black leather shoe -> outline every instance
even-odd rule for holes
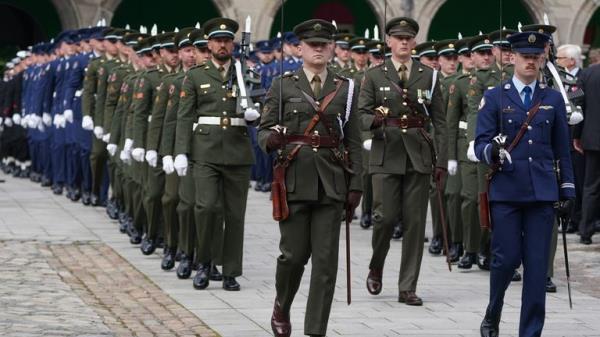
[[[166,271],[169,270],[173,269],[175,265],[175,261],[176,249],[167,249],[167,250],[164,255],[161,264],[161,269]]]
[[[548,277],[546,283],[546,292],[549,293],[555,293],[557,292],[557,288],[555,284],[553,282],[551,277]]]
[[[209,277],[211,281],[221,281],[223,280],[223,276],[222,275],[219,271],[216,265],[212,265]]]
[[[362,213],[360,224],[361,228],[366,229],[370,228],[372,224],[372,222],[371,213],[364,213],[363,215]]]
[[[101,203],[100,200],[99,196],[92,194],[91,197],[91,205],[95,207],[100,206]]]
[[[73,190],[72,188],[68,186],[67,188],[67,192],[65,196],[66,196],[67,199],[72,200],[73,194]]]
[[[585,244],[583,245],[588,245],[592,244],[592,242],[591,237],[586,237],[582,236],[580,239],[580,243]]]
[[[368,292],[372,295],[378,295],[382,290],[382,270],[370,269],[369,273],[367,278],[366,285]]]
[[[522,279],[521,273],[517,270],[516,269],[513,275],[512,280],[514,282],[516,282],[521,281]]]
[[[396,240],[400,240],[401,239],[403,235],[402,224],[403,223],[399,222],[395,224],[394,229],[392,236],[392,239]]]
[[[433,255],[440,255],[442,251],[442,242],[441,238],[436,236],[432,238],[430,245],[428,249],[429,253]]]
[[[462,243],[452,243],[450,249],[449,248],[450,252],[449,258],[451,263],[457,262],[463,254],[463,247]]]
[[[119,223],[119,231],[122,233],[126,233],[127,231],[127,229],[130,224],[129,219],[127,219],[124,221]]]
[[[156,249],[156,244],[154,240],[149,238],[146,236],[142,241],[140,248],[143,254],[146,255],[150,255],[154,253]]]
[[[465,254],[460,260],[457,265],[459,269],[471,269],[473,265],[477,263],[477,254],[475,253],[465,253]]]
[[[88,206],[91,204],[91,194],[88,192],[83,192],[82,195],[81,201],[83,205]]]
[[[191,257],[184,254],[182,254],[181,261],[178,266],[176,273],[178,278],[181,279],[187,279],[191,276],[192,270],[192,266],[193,262]]]
[[[490,269],[490,260],[489,256],[485,254],[479,253],[478,255],[477,264],[480,269],[489,271]]]
[[[235,277],[225,276],[223,276],[223,289],[227,291],[238,291],[240,290],[240,286],[238,282],[236,281]]]
[[[499,335],[499,327],[500,317],[493,317],[486,310],[486,314],[482,322],[480,327],[480,331],[481,337],[498,337]]]
[[[53,188],[53,193],[56,195],[62,195],[63,191],[63,186],[61,185],[55,185]]]
[[[201,264],[198,271],[194,277],[193,282],[193,287],[196,289],[200,290],[205,289],[208,287],[209,283],[209,276],[211,264],[209,263],[207,264]]]
[[[183,254],[184,253],[180,250],[179,249],[176,253],[175,257],[175,261],[178,262],[180,262],[182,258]]]
[[[264,183],[261,188],[261,191],[264,192],[270,192],[271,190],[271,183]]]
[[[291,333],[291,325],[289,315],[289,313],[284,313],[278,300],[275,300],[273,311],[271,319],[271,326],[275,337],[290,337]]]
[[[254,190],[257,191],[257,192],[262,190],[262,183],[258,182],[257,181],[254,187]]]
[[[41,182],[41,186],[44,187],[48,187],[52,185],[52,181],[48,178],[46,177],[42,177]]]
[[[403,303],[407,305],[414,306],[422,306],[423,302],[421,298],[417,296],[415,292],[413,291],[401,291],[399,294],[398,298],[398,302]]]
[[[129,235],[130,239],[130,243],[135,245],[140,244],[142,240],[141,235],[134,226],[133,223],[130,223],[129,227],[128,225],[127,234]]]
[[[73,189],[72,194],[71,200],[74,202],[78,202],[81,198],[81,193],[79,189]]]

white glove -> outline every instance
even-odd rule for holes
[[[254,121],[260,117],[260,113],[254,108],[247,108],[244,113],[244,119],[251,122]]]
[[[66,126],[66,120],[62,114],[58,114],[57,128],[65,128]]]
[[[145,155],[145,159],[151,167],[155,167],[157,166],[157,162],[158,156],[156,151],[154,150],[148,150]]]
[[[66,121],[70,123],[73,123],[73,111],[70,109],[68,109],[63,112],[63,115]]]
[[[45,124],[43,122],[39,122],[41,123],[38,123],[37,128],[40,132],[45,132],[45,128],[46,128]]]
[[[23,128],[28,127],[29,122],[30,118],[30,116],[28,115],[26,115],[21,119],[20,124]]]
[[[163,171],[168,175],[172,174],[175,170],[174,166],[173,157],[171,156],[164,156],[162,159],[162,161]]]
[[[584,118],[581,112],[579,111],[576,111],[572,112],[568,121],[568,124],[571,125],[575,125],[580,123]]]
[[[93,128],[93,132],[95,135],[97,139],[101,140],[104,133],[103,127],[97,126]]]
[[[92,116],[83,116],[82,123],[81,125],[84,130],[92,131],[94,128],[94,123],[92,118],[90,117]]]
[[[15,125],[20,125],[21,123],[21,115],[16,113],[12,116],[12,120]]]
[[[458,168],[458,162],[455,160],[448,160],[447,170],[449,175],[452,176],[456,175]]]
[[[110,140],[110,133],[106,133],[108,134],[104,134],[102,137],[102,141],[106,143],[108,143]]]
[[[37,126],[39,122],[39,117],[36,115],[32,114],[26,116],[27,120],[28,120],[27,127],[33,129],[37,128]]]
[[[119,158],[122,159],[120,160],[127,164],[131,164],[131,155],[130,151],[122,150],[121,152],[120,150],[120,154]]]
[[[372,139],[368,139],[363,142],[363,148],[368,151],[371,151],[372,145]]]
[[[479,160],[475,154],[474,145],[474,141],[470,141],[469,144],[469,146],[467,152],[467,156],[470,161],[475,162],[479,162]]]
[[[124,150],[128,151],[126,152],[131,152],[132,147],[133,143],[133,140],[128,138],[126,138],[124,145]]]
[[[52,118],[50,114],[45,112],[42,116],[42,121],[45,126],[50,126],[52,123]]]
[[[4,126],[5,125],[8,127],[12,127],[13,123],[13,119],[11,118],[6,118],[4,122]]]
[[[177,171],[177,175],[180,176],[186,176],[188,167],[188,163],[187,156],[184,154],[180,154],[175,157],[175,159],[173,165],[175,170]]]
[[[144,161],[144,157],[145,151],[143,148],[134,148],[131,153],[132,158],[138,162],[142,162]]]
[[[117,145],[111,143],[106,146],[106,148],[111,157],[115,155],[117,150]]]

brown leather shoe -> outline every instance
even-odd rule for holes
[[[381,292],[382,288],[382,270],[370,269],[367,279],[366,284],[368,292],[373,295],[377,295]]]
[[[278,300],[275,300],[272,317],[271,318],[271,326],[275,337],[290,337],[291,333],[291,325],[289,315],[284,313]]]
[[[398,299],[399,302],[404,303],[408,305],[415,306],[421,306],[423,303],[422,299],[416,295],[417,294],[413,291],[400,291]]]

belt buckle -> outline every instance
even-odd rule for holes
[[[409,126],[408,120],[408,116],[407,115],[403,115],[400,119],[399,126],[402,131],[402,132],[406,133]]]
[[[318,133],[318,131],[315,131],[311,136],[310,143],[311,141],[311,146],[316,153],[317,150],[321,145],[320,140],[320,136]]]
[[[220,126],[224,129],[231,125],[229,117],[221,117],[221,121]]]

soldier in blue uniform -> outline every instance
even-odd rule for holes
[[[294,72],[302,67],[302,59],[297,55],[297,51],[300,41],[296,35],[292,32],[287,32],[283,34],[282,41],[282,46],[283,54],[282,52],[283,62],[283,73],[290,72]]]
[[[489,303],[480,330],[482,337],[498,336],[504,296],[516,268],[523,263],[523,281],[522,302],[519,331],[519,337],[541,337],[545,314],[545,284],[555,211],[554,206],[557,200],[558,212],[568,212],[575,194],[574,182],[569,151],[569,138],[565,105],[560,94],[538,83],[540,61],[549,36],[535,32],[523,32],[507,37],[515,54],[515,66],[513,78],[486,92],[479,106],[475,144],[476,157],[491,167],[498,167],[491,179],[489,189],[490,211],[493,228]],[[521,128],[525,128],[520,141],[513,145]],[[534,114],[530,122],[525,124],[530,114]]]

